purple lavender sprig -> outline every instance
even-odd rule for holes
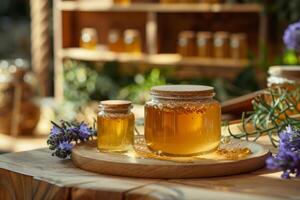
[[[54,122],[50,122],[54,125],[50,131],[49,137],[47,141],[50,150],[54,151],[51,155],[64,159],[70,156],[71,155],[71,151],[75,143],[86,141],[93,138],[93,136],[96,136],[96,132],[94,128],[90,127],[85,123],[84,122],[78,123],[71,123],[62,120],[59,125],[58,124]]]
[[[300,52],[300,21],[295,23],[294,23],[288,26],[288,27],[285,31],[283,38],[284,43],[287,49],[292,50],[299,52]]]
[[[288,126],[285,130],[281,132],[279,136],[280,138],[279,146],[277,155],[273,157],[273,156],[269,157],[266,161],[267,167],[270,169],[282,170],[283,172],[281,176],[283,177],[281,178],[289,179],[291,176],[291,174],[295,174],[295,177],[300,177],[300,131],[294,129],[290,126]]]

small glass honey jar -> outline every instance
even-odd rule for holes
[[[230,44],[231,54],[231,58],[236,59],[246,59],[247,57],[247,38],[246,34],[240,33],[238,34],[231,34]]]
[[[171,156],[190,156],[204,153],[215,150],[219,146],[221,135],[221,108],[219,103],[213,99],[214,93],[214,87],[195,85],[165,85],[163,86],[156,86],[151,89],[151,94],[152,100],[146,103],[145,108],[145,138],[148,148],[156,153]]]
[[[178,38],[178,45],[177,50],[178,48],[178,53],[184,57],[191,57],[195,56],[195,33],[192,31],[183,31],[179,33]]]
[[[100,101],[100,111],[97,117],[97,126],[98,146],[98,150],[102,152],[126,152],[132,149],[134,142],[134,133],[135,119],[134,115],[131,111],[132,107],[132,103],[130,101],[116,100],[109,100],[105,101]]]
[[[122,38],[122,35],[120,31],[118,30],[110,30],[108,36],[108,47],[110,51],[115,52],[123,52],[124,50],[124,46]]]
[[[211,32],[198,32],[197,35],[197,53],[198,57],[206,58],[213,57],[213,36]]]
[[[214,35],[214,57],[217,58],[229,58],[230,56],[230,44],[229,33],[227,32],[219,31],[221,32],[216,32]]]
[[[83,28],[81,31],[80,43],[80,47],[82,48],[94,50],[97,46],[98,40],[97,30],[93,28]]]
[[[140,54],[141,54],[142,50],[141,38],[140,33],[138,30],[129,29],[124,32],[124,44],[125,52],[129,53]]]

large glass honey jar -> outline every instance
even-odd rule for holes
[[[103,152],[125,152],[131,149],[133,145],[134,141],[134,125],[135,119],[134,115],[131,111],[132,105],[130,101],[112,100],[105,101],[100,101],[100,111],[97,117],[97,127],[98,145],[98,149]]]
[[[214,93],[214,87],[196,85],[164,85],[151,88],[151,94],[152,100],[146,103],[145,108],[145,137],[146,143],[149,149],[157,153],[170,156],[188,156],[200,154],[214,150],[219,146],[221,134],[221,110],[220,105],[217,101],[213,99]]]
[[[217,58],[229,58],[230,54],[230,44],[229,33],[227,32],[219,31],[221,32],[216,32],[214,35],[214,56]]]

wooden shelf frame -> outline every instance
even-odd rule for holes
[[[104,62],[107,61],[114,61],[128,63],[144,63],[154,65],[160,65],[164,66],[168,65],[181,66],[191,66],[204,67],[212,69],[238,71],[249,65],[249,60],[236,61],[229,59],[223,59],[219,60],[213,59],[187,58],[182,58],[168,62],[157,62],[158,44],[158,14],[163,13],[254,13],[259,15],[259,21],[258,28],[259,32],[258,41],[258,47],[266,40],[266,31],[265,27],[267,22],[266,17],[263,13],[264,9],[262,5],[258,4],[200,4],[170,4],[148,3],[139,3],[128,5],[113,5],[110,3],[102,3],[105,1],[93,0],[78,0],[74,1],[54,0],[54,7],[53,11],[54,19],[54,50],[55,58],[54,62],[55,70],[55,96],[57,100],[63,100],[63,61],[65,58],[69,58],[81,60],[98,61]],[[142,58],[138,58],[130,56],[118,55],[112,55],[105,57],[93,54],[94,53],[85,54],[86,57],[78,55],[78,50],[82,53],[82,51],[78,49],[70,48],[64,49],[62,43],[63,30],[62,25],[62,12],[76,12],[78,11],[89,12],[113,12],[120,13],[141,12],[146,14],[145,32],[146,36],[146,50],[147,56],[143,55]]]
[[[229,4],[231,3],[217,4],[197,3],[192,4],[187,3],[171,4],[149,3],[136,3],[128,5],[116,5],[109,3],[102,2],[97,0],[79,0],[77,1],[60,1],[57,8],[62,11],[86,11],[119,12],[157,12],[164,13],[175,12],[177,13],[182,12],[184,13],[211,12],[215,13],[220,12],[250,12],[250,13],[254,12],[259,13],[263,11],[263,7],[259,4],[251,3]]]
[[[195,66],[199,67],[224,68],[240,69],[245,67],[249,65],[250,61],[246,59],[241,60],[229,59],[206,58],[190,57],[183,57],[178,54],[145,54],[137,55],[124,53],[120,53],[108,52],[97,50],[88,50],[80,48],[67,48],[60,51],[59,56],[64,59],[70,59],[86,61],[103,62],[112,62],[127,63],[144,64],[156,66]]]

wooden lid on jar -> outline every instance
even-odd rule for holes
[[[225,38],[225,39],[229,38],[229,34],[230,35],[228,32],[222,31],[217,31],[219,32],[215,32],[214,35],[215,38]]]
[[[197,38],[208,38],[209,39],[213,37],[213,34],[211,32],[205,31],[199,31],[197,34]]]
[[[192,31],[181,31],[179,34],[179,38],[189,38],[190,39],[195,38],[195,33]]]
[[[269,68],[268,72],[270,76],[273,76],[287,79],[291,80],[300,81],[300,65],[298,66],[273,66]]]
[[[125,37],[139,37],[140,36],[140,32],[138,30],[132,29],[126,29],[124,32]]]
[[[131,101],[121,100],[105,100],[107,101],[102,101],[101,100],[100,105],[99,107],[104,109],[115,110],[124,109],[128,109],[132,107],[132,105]]]
[[[199,85],[163,85],[161,86],[156,86],[151,88],[151,95],[161,97],[167,97],[187,98],[185,97],[192,98],[214,96],[214,88],[209,86]]]
[[[233,41],[233,39],[242,40],[246,40],[247,39],[247,35],[244,33],[232,33],[234,34],[230,34],[232,35],[230,36]]]

